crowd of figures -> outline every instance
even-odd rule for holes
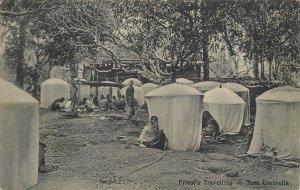
[[[135,111],[138,107],[138,102],[134,97],[134,93],[133,82],[131,81],[126,91],[126,95],[118,96],[113,96],[100,94],[100,98],[96,95],[91,94],[87,97],[82,98],[79,102],[78,93],[78,89],[75,83],[72,84],[71,95],[71,99],[66,99],[62,97],[55,99],[52,103],[50,107],[51,111],[63,111],[70,112],[68,111],[75,112],[92,112],[96,110],[105,111],[118,110],[123,111],[127,110],[127,115],[129,119],[133,115],[135,115]]]

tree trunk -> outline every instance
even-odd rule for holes
[[[265,72],[264,64],[262,56],[260,57],[261,69],[261,79],[265,79],[264,71]]]
[[[258,68],[259,62],[259,57],[258,53],[255,53],[254,58],[253,73],[254,71],[254,79],[257,80],[259,79],[259,66]]]
[[[25,61],[24,54],[26,42],[26,28],[27,22],[28,22],[26,17],[25,17],[20,21],[19,26],[19,42],[18,49],[16,57],[17,57],[16,62],[17,60],[16,75],[16,84],[19,88],[23,89],[24,85],[24,71]]]
[[[209,44],[208,34],[205,34],[202,39],[202,44],[203,54],[202,59],[203,57],[203,69],[204,75],[203,77],[204,81],[205,81],[209,79],[209,66],[208,51],[208,42]]]
[[[270,82],[272,79],[272,58],[271,57],[268,59],[269,63],[269,71],[268,69],[269,77],[268,78]]]

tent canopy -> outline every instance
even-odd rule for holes
[[[137,86],[133,86],[134,88],[134,97],[137,101],[139,105],[140,106],[144,104],[145,103],[144,96],[144,90],[141,88]],[[123,87],[120,91],[120,94],[126,96],[126,91],[128,87],[129,86],[127,86]]]
[[[221,88],[217,87],[219,88],[215,88],[205,93],[204,100],[202,100],[206,103],[217,104],[245,104],[245,102],[236,94],[232,92],[232,91],[225,88]]]
[[[39,129],[39,116],[38,101],[29,95],[29,94],[10,83],[0,78],[0,154],[0,189],[28,189],[37,183],[38,177],[38,159]]]
[[[192,85],[192,87],[196,88],[198,90],[203,93],[208,91],[214,88],[219,87],[220,83],[221,84],[220,82],[212,81],[203,81]]]
[[[147,97],[164,96],[172,96],[189,95],[194,95],[198,96],[203,94],[201,93],[195,89],[185,85],[179,84],[172,83],[174,84],[165,85],[167,86],[160,87],[152,91],[145,96]]]
[[[245,87],[240,84],[236,83],[224,83],[223,85],[222,83],[222,87],[232,90],[234,92],[249,91],[249,89]]]
[[[129,81],[132,80],[133,81],[133,85],[137,86],[141,86],[142,84],[143,83],[139,80],[135,78],[129,78],[125,80],[122,84],[125,86],[129,85]]]
[[[290,86],[282,87],[269,90],[256,98],[257,109],[256,110],[256,119],[255,123],[253,136],[250,147],[247,154],[272,154],[271,149],[275,149],[278,157],[289,158],[300,158],[300,151],[299,140],[300,132],[299,127],[300,119],[299,115],[300,105],[300,89],[295,88]],[[267,148],[266,152],[262,152],[263,148]]]
[[[281,87],[272,89],[262,94],[258,97],[256,99],[257,103],[258,101],[260,102],[264,101],[265,102],[271,101],[272,102],[300,102],[300,98],[299,93],[300,95],[300,89],[289,86],[284,86],[286,87]]]
[[[48,79],[41,83],[41,86],[48,85],[66,85],[70,86],[68,83],[61,79],[57,78],[52,78]]]
[[[12,84],[8,82],[1,78],[0,79],[0,89],[3,89],[1,90],[0,91],[0,104],[6,104],[25,103],[37,103],[39,102],[35,99],[29,94],[24,91],[23,91]]]
[[[177,78],[176,81],[177,84],[191,85],[194,83],[194,82],[185,78]]]
[[[225,134],[235,134],[239,133],[240,130],[243,122],[245,106],[245,102],[237,95],[233,92],[232,91],[225,88],[215,88],[205,93],[203,103],[204,101],[204,109],[209,112],[216,121],[218,124],[221,132]]]
[[[157,88],[158,86],[159,88],[159,85],[152,83],[148,83],[141,85],[141,87],[144,91],[144,93],[145,95],[151,91]]]
[[[202,128],[202,114],[203,94],[191,87],[183,85],[173,83],[165,86],[160,87],[150,92],[145,96],[148,107],[149,117],[154,115],[158,117],[159,127],[164,130],[169,143],[169,148],[176,150],[190,150],[197,151],[200,147]]]
[[[244,100],[246,104],[245,106],[246,106],[244,114],[244,119],[243,124],[246,126],[250,125],[250,96],[249,89],[237,83],[226,83],[222,85],[223,87],[233,91],[234,92],[238,95]]]
[[[69,99],[70,97],[70,85],[66,82],[60,79],[56,78],[51,78],[41,83],[41,107],[48,108],[49,108],[54,100],[58,98],[64,97],[65,99]]]

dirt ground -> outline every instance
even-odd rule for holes
[[[79,118],[72,118],[66,117],[64,112],[52,112],[40,108],[40,126],[41,140],[47,145],[46,162],[47,167],[52,168],[51,172],[39,174],[38,184],[29,190],[41,190],[66,189],[70,190],[89,189],[95,190],[100,189],[189,189],[290,189],[299,189],[299,168],[291,168],[272,164],[272,160],[267,158],[256,159],[251,157],[237,158],[233,156],[240,142],[245,136],[247,132],[243,132],[239,135],[228,137],[228,142],[221,144],[213,142],[202,142],[199,152],[166,150],[166,151],[138,147],[134,144],[147,121],[148,116],[146,110],[140,110],[135,118],[131,121],[124,120],[120,115],[125,115],[121,112],[101,112],[86,114],[79,114]],[[246,153],[249,145],[243,144],[239,149],[238,154]],[[229,177],[225,174],[232,173],[233,177]],[[119,117],[107,117],[115,115]]]

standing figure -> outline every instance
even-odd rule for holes
[[[71,98],[71,111],[76,113],[76,111],[78,108],[78,89],[75,82],[72,83]]]
[[[133,82],[131,79],[129,82],[129,85],[127,89],[126,90],[126,95],[127,111],[127,119],[130,119],[134,114],[135,116],[134,100],[134,91]]]

